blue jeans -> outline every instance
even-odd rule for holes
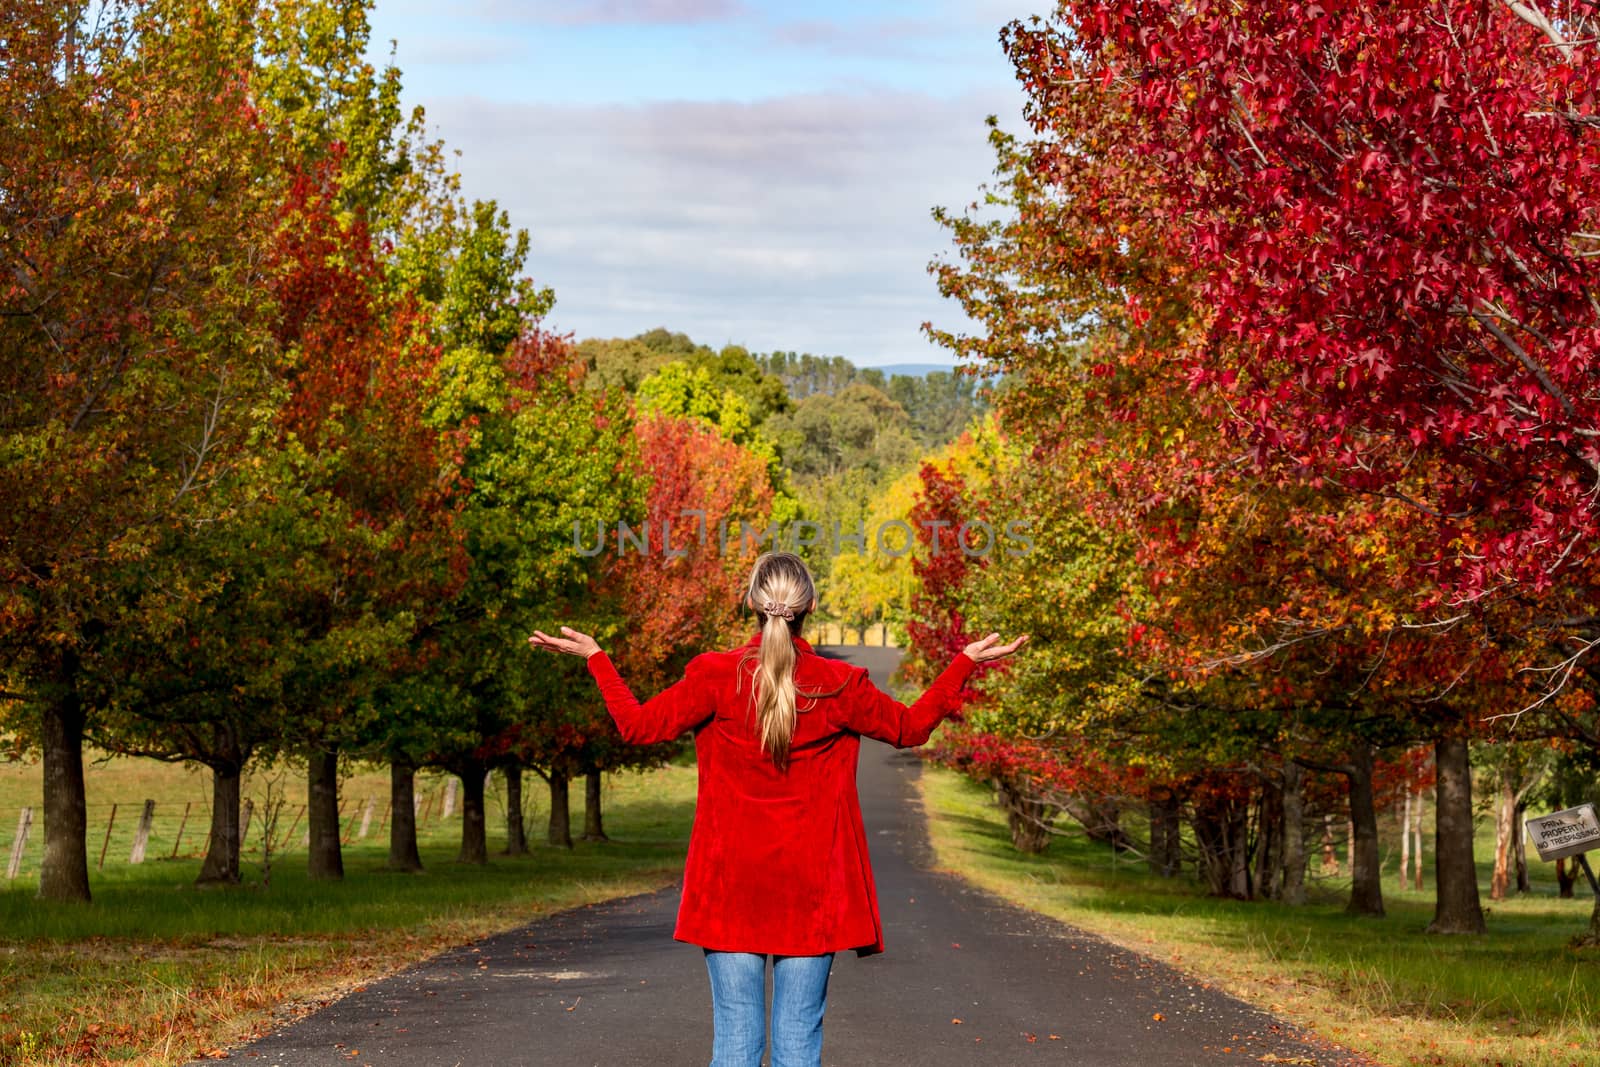
[[[714,1031],[712,1067],[760,1067],[766,1041],[766,955],[705,950],[712,994]],[[773,956],[772,1067],[820,1067],[823,1018],[833,953],[817,956]]]

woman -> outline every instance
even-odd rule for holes
[[[713,1067],[760,1067],[766,1031],[765,956],[773,956],[772,1067],[814,1067],[819,1064],[828,977],[834,952],[852,948],[860,957],[883,951],[882,931],[855,781],[861,735],[899,747],[921,745],[943,718],[957,717],[963,683],[977,663],[998,660],[1019,648],[1026,635],[1002,646],[996,633],[966,647],[920,699],[908,707],[875,688],[864,669],[818,656],[800,635],[804,620],[817,604],[814,583],[802,560],[790,552],[770,552],[757,559],[749,583],[748,604],[762,619],[758,634],[740,648],[696,656],[679,682],[641,706],[592,637],[562,626],[563,638],[536,631],[529,640],[535,647],[584,656],[625,741],[641,744],[662,742],[694,729],[699,776],[698,795],[674,939],[703,947],[713,996]]]

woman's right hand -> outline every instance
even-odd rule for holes
[[[600,651],[598,644],[593,637],[562,625],[560,629],[565,638],[558,638],[536,630],[527,641],[536,648],[542,648],[554,651],[582,656],[587,658]]]
[[[1001,635],[997,632],[965,646],[963,653],[978,663],[988,662],[1001,659],[1012,654],[1028,640],[1028,635],[1023,634],[1008,644],[998,644]]]

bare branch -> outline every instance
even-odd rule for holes
[[[1573,45],[1565,39],[1545,15],[1535,7],[1520,0],[1505,0],[1507,8],[1525,23],[1543,33],[1562,54],[1563,58],[1570,61],[1573,57]]]

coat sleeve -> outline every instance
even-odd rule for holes
[[[839,706],[843,719],[838,725],[862,735],[871,737],[899,748],[918,746],[926,742],[937,725],[946,718],[959,718],[962,686],[977,664],[962,652],[940,675],[922,696],[909,706],[901,703],[875,686],[865,669],[859,669],[845,686]]]
[[[589,671],[599,685],[603,699],[624,740],[633,744],[652,744],[674,739],[714,714],[713,692],[705,676],[705,656],[697,657],[689,663],[683,678],[661,693],[642,704],[635,697],[604,651],[589,656],[586,661]]]

